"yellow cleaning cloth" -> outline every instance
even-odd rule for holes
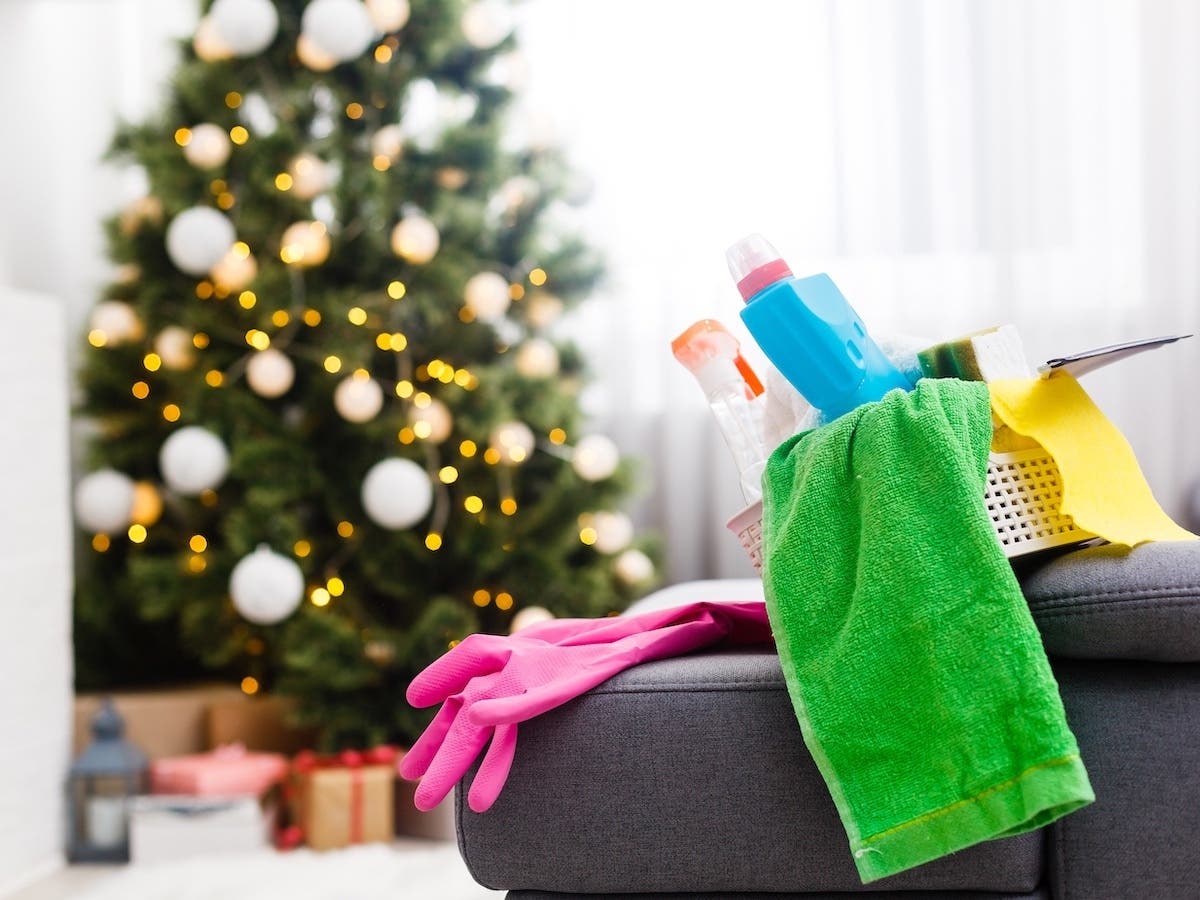
[[[989,382],[993,412],[1014,431],[1038,441],[1054,459],[1060,471],[1063,487],[1062,510],[1082,529],[1116,544],[1132,546],[1148,541],[1185,541],[1197,537],[1173,522],[1155,500],[1128,441],[1104,415],[1070,374],[1063,372],[1044,379],[1007,379]]]

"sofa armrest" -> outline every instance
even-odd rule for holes
[[[1120,659],[1171,662],[1200,662],[1200,541],[1149,543],[1131,550],[1108,545],[1088,548],[1060,555],[1024,571],[1021,584],[1050,657],[1081,659]]]

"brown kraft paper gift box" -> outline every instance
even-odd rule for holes
[[[90,721],[100,707],[105,696],[112,696],[117,709],[126,722],[126,738],[141,748],[151,759],[200,753],[210,748],[206,734],[206,721],[210,707],[216,704],[243,704],[246,698],[239,688],[227,685],[206,684],[190,686],[107,693],[80,694],[76,697],[74,707],[73,755],[78,755],[91,739]]]
[[[207,721],[207,740],[209,749],[229,744],[238,743],[253,751],[282,753],[290,756],[312,745],[317,736],[314,728],[295,727],[288,719],[295,705],[291,698],[272,696],[250,698],[243,696],[238,698],[215,701],[209,705]]]
[[[296,820],[303,833],[305,843],[317,850],[341,848],[352,844],[392,840],[394,835],[394,762],[353,766],[320,766],[299,769],[296,773]]]

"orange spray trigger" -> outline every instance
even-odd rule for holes
[[[736,367],[755,397],[762,395],[765,390],[760,380],[747,360],[739,353],[734,360]]]

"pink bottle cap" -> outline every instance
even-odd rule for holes
[[[790,277],[793,273],[775,248],[762,235],[755,233],[742,239],[727,249],[726,258],[730,273],[744,301],[748,301],[762,289],[786,277]]]

